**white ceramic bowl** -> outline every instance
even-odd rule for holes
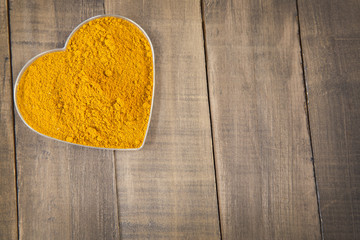
[[[154,101],[155,87],[155,58],[153,46],[151,40],[147,34],[138,24],[131,20],[125,17],[117,15],[108,15],[100,15],[92,17],[84,21],[77,26],[70,34],[63,48],[59,48],[46,51],[39,54],[28,61],[23,67],[17,76],[16,81],[14,87],[14,104],[19,116],[26,126],[36,133],[44,137],[69,144],[80,146],[97,149],[118,150],[140,150],[144,146],[146,138],[148,134],[153,108]],[[123,19],[128,21],[135,25],[145,36],[149,42],[151,47],[152,54],[153,60],[153,83],[152,100],[150,113],[147,128],[144,139],[142,145],[138,148],[129,148],[125,149],[121,148],[110,148],[96,147],[79,144],[68,142],[51,137],[38,132],[28,125],[23,118],[18,108],[17,101],[16,102],[17,90],[18,84],[23,74],[28,67],[38,58],[49,53],[54,52],[65,51],[68,43],[73,34],[81,27],[85,24],[93,20],[102,17],[114,17]]]

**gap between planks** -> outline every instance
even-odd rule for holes
[[[19,216],[19,202],[18,193],[19,189],[18,184],[18,178],[17,153],[16,142],[15,121],[15,107],[13,103],[14,95],[13,87],[14,85],[13,71],[12,60],[12,56],[11,35],[10,14],[10,0],[6,0],[7,22],[8,39],[9,53],[10,72],[11,88],[11,98],[12,106],[13,128],[13,133],[14,139],[13,137],[14,143],[13,141],[14,149],[14,164],[15,168],[14,170],[15,174],[16,192],[16,205],[17,227],[17,239],[20,239],[20,235]]]
[[[316,194],[318,211],[320,227],[320,231],[321,239],[324,240],[324,236],[323,225],[321,210],[320,205],[320,197],[317,180],[316,175],[315,161],[314,156],[312,138],[310,122],[309,110],[308,91],[308,86],[306,78],[304,58],[303,57],[303,51],[301,34],[300,17],[299,9],[298,4],[298,0],[295,0],[296,4],[297,19],[298,29],[298,35],[300,51],[301,61],[302,74],[304,87],[305,109],[307,126],[308,130],[309,138],[311,153],[311,160],[313,168],[313,174],[314,178],[315,190]]]
[[[118,222],[119,236],[121,236],[121,232],[120,215],[120,208],[119,199],[118,190],[117,177],[116,160],[115,154],[116,150],[114,150],[112,151],[113,167],[114,173],[114,177],[115,185],[114,183],[115,191],[114,189],[116,196],[116,205],[117,209],[116,210]],[[105,13],[105,9],[104,7],[104,11]]]
[[[208,71],[207,65],[208,59],[207,50],[206,33],[205,12],[205,0],[200,0],[200,6],[203,36],[204,50],[205,75],[206,77],[207,95],[209,111],[210,129],[211,139],[212,149],[212,153],[214,169],[215,188],[216,192],[217,206],[218,215],[219,229],[220,239],[222,239],[221,217],[218,186],[216,161],[215,157],[214,138],[213,127],[212,122],[211,103],[210,99]]]

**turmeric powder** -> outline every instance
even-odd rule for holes
[[[109,16],[92,19],[80,27],[70,38],[65,49],[40,56],[25,70],[19,79],[16,91],[16,103],[21,116],[28,125],[39,133],[64,141],[87,146],[110,148],[138,148],[142,146],[148,126],[153,94],[153,59],[151,46],[146,36],[136,25],[122,18]]]

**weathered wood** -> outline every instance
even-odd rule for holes
[[[220,207],[220,215],[223,239],[320,239],[320,230],[317,203],[311,158],[311,150],[307,128],[306,112],[304,110],[305,101],[298,33],[296,1],[255,1],[251,0],[233,1],[213,1],[209,0],[204,3],[204,8],[210,100]]]
[[[324,234],[324,239],[360,239],[360,233],[360,89],[360,3],[356,0],[342,1],[336,0],[324,1],[299,0],[299,10],[302,42],[308,89],[310,123],[316,171],[320,197],[320,205],[322,214]]]
[[[121,228],[121,236],[125,239],[219,239],[219,229],[212,149],[207,92],[200,5],[200,1],[135,1],[131,0],[121,1],[114,1],[110,0],[105,2],[106,13],[123,15],[132,19],[141,25],[149,35],[154,45],[156,65],[156,84],[154,108],[148,137],[143,150],[136,152],[116,152],[116,162],[119,199],[119,213]]]
[[[8,15],[7,2],[3,0],[0,3],[0,75],[1,79],[0,96],[0,239],[17,239],[18,230],[17,229],[17,213],[16,190],[14,139],[13,110],[11,73],[10,60],[8,26]]]
[[[20,239],[119,239],[117,205],[113,152],[109,151],[94,150],[62,143],[39,136],[26,127],[17,115],[16,120],[16,134],[19,196],[19,231]],[[103,13],[103,4],[98,1],[85,1],[77,2],[70,1],[11,1],[10,8],[12,54],[13,58],[13,72],[16,77],[22,66],[32,57],[41,52],[57,47],[62,47],[73,28],[82,21],[91,16]]]

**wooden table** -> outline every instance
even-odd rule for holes
[[[2,0],[0,4],[0,69],[1,73],[0,106],[0,239],[246,239],[360,239],[360,0],[273,0],[265,1],[243,0],[234,1],[196,0],[179,1],[163,0],[86,0],[80,1]],[[147,31],[154,44],[156,60],[156,88],[153,115],[147,142],[141,151],[130,152],[94,150],[53,141],[35,134],[23,124],[13,107],[12,84],[23,65],[32,57],[46,50],[62,47],[71,30],[85,19],[100,14],[119,14],[134,20]]]

